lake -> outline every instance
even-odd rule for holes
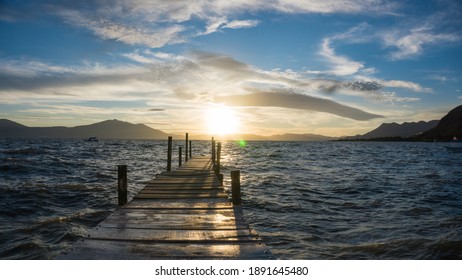
[[[260,235],[275,256],[280,259],[462,259],[462,154],[445,149],[444,143],[326,142],[251,142],[243,143],[229,141],[222,144],[222,171],[225,175],[225,187],[230,185],[229,170],[240,169],[245,218]],[[91,228],[117,209],[117,164],[128,164],[129,199],[143,187],[145,182],[166,169],[167,141],[129,140],[102,140],[92,143],[81,140],[25,139],[1,139],[0,147],[0,259],[50,259],[68,249]],[[193,141],[193,155],[210,154],[210,143],[206,141]],[[174,143],[174,150],[185,141],[178,141]]]

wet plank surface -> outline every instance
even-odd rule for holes
[[[211,158],[206,157],[194,157],[175,171],[160,173],[154,180],[147,182],[145,188],[138,193],[130,202],[109,216],[94,229],[89,230],[85,238],[75,244],[71,250],[65,254],[60,255],[57,259],[270,259],[274,258],[255,231],[249,227],[245,220],[240,206],[234,206],[229,201],[228,196],[212,170]]]

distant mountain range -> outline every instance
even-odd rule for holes
[[[345,139],[352,140],[356,140],[361,139],[366,140],[380,138],[394,137],[398,137],[405,138],[417,135],[427,131],[437,126],[439,122],[437,119],[432,121],[426,122],[422,121],[418,122],[406,122],[402,124],[392,123],[384,123],[377,128],[365,134],[348,137],[345,137]]]
[[[409,123],[406,122],[402,124],[390,123],[386,123],[381,125],[377,128],[365,134],[342,138],[341,140],[369,140],[414,141],[450,141],[454,139],[454,137],[458,139],[462,139],[462,104],[452,110],[438,122],[437,120],[426,122],[421,121]]]
[[[109,120],[93,124],[73,127],[30,127],[5,119],[0,119],[0,138],[77,138],[86,139],[92,137],[97,137],[101,139],[167,139],[168,135],[176,137],[185,137],[182,135],[171,135],[159,130],[153,129],[143,124],[133,124],[117,120]],[[263,136],[251,134],[244,134],[242,135],[235,135],[217,136],[216,139],[225,140],[238,140],[242,139],[247,140],[270,141],[323,141],[334,140],[338,138],[312,134],[287,134],[268,136]],[[206,135],[190,135],[190,139],[199,140],[210,140],[212,136]]]
[[[103,139],[103,138],[110,139],[166,139],[169,135],[159,130],[153,129],[143,124],[133,124],[117,120],[109,120],[93,124],[73,127],[64,127],[60,126],[54,127],[28,127],[18,123],[5,119],[0,119],[0,138],[82,138],[97,137]]]
[[[30,127],[5,119],[0,119],[0,138],[78,138],[85,139],[91,137],[97,137],[101,139],[166,139],[169,134],[159,130],[151,128],[143,124],[134,124],[117,120],[109,120],[93,124],[73,127]],[[447,141],[451,140],[455,137],[462,140],[462,105],[451,111],[439,121],[436,120],[427,122],[424,121],[399,124],[395,123],[384,123],[377,128],[365,134],[341,138],[341,140],[399,140],[422,141]],[[263,136],[252,134],[247,134],[239,135],[235,135],[219,136],[215,139],[226,140],[238,140],[242,139],[247,140],[270,141],[325,141],[336,140],[339,138],[312,134],[286,134],[267,136]],[[208,135],[190,135],[190,139],[199,140],[208,140],[212,137]],[[182,135],[170,135],[176,138],[185,137]]]

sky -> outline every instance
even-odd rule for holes
[[[291,133],[311,133],[332,136],[344,136],[366,133],[383,123],[437,120],[462,102],[462,2],[455,0],[392,1],[358,0],[238,0],[194,1],[140,0],[20,1],[0,0],[0,116],[29,126],[76,126],[112,119],[145,124],[169,133],[248,133],[264,135]]]

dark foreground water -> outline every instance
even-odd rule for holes
[[[225,184],[229,184],[228,170],[240,169],[245,216],[278,258],[283,259],[462,259],[462,154],[445,149],[442,143],[284,142],[249,142],[244,148],[235,142],[224,143],[222,163],[225,174]],[[116,177],[118,164],[127,164],[129,169],[129,199],[149,180],[165,169],[166,141],[144,141],[104,140],[93,144],[78,140],[0,140],[0,259],[49,259],[64,251],[85,234],[85,230],[95,226],[117,208]],[[194,154],[208,154],[209,142],[195,142]]]

